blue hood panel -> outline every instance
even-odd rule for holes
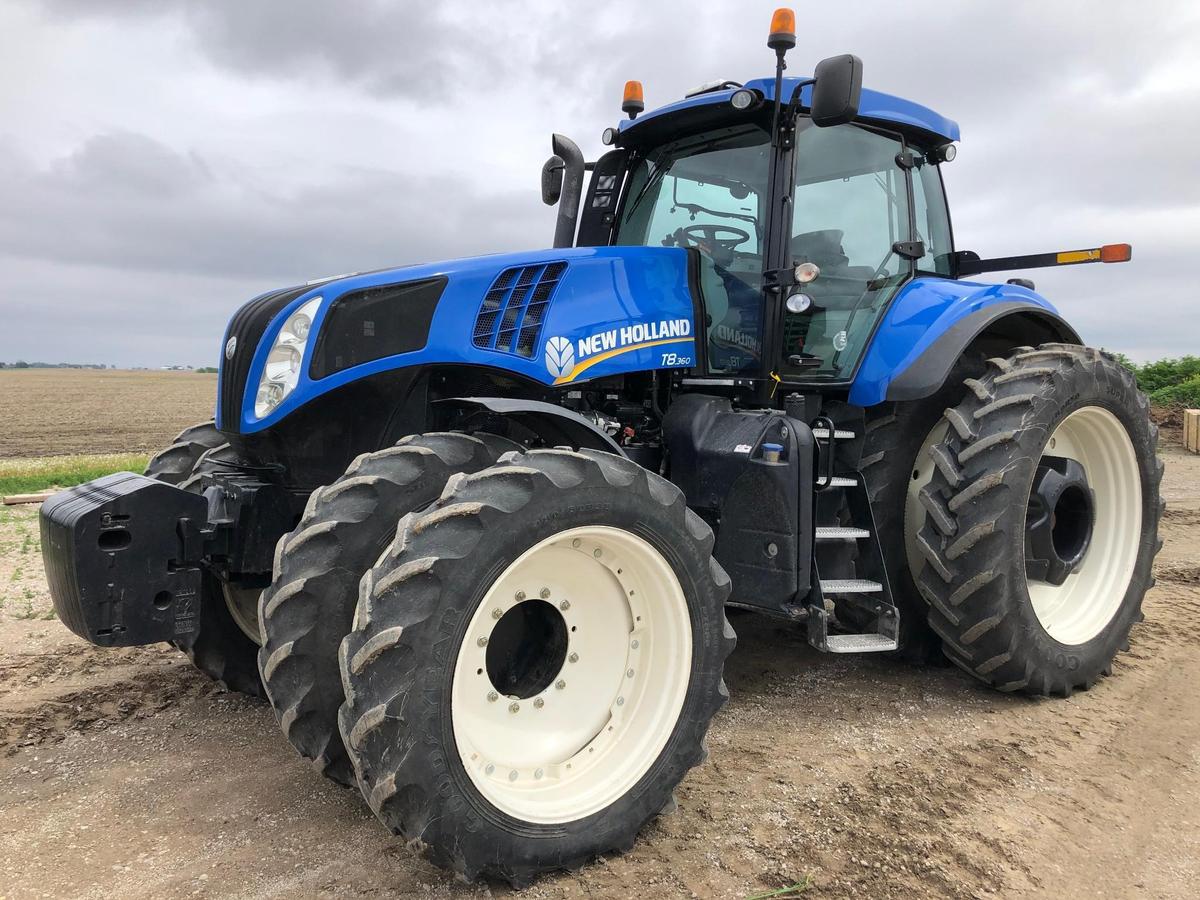
[[[667,368],[689,368],[695,364],[695,307],[689,286],[687,252],[679,248],[645,247],[603,247],[555,249],[461,259],[342,277],[313,286],[275,315],[256,349],[240,411],[240,432],[249,434],[270,427],[311,399],[355,380],[387,370],[423,365],[464,364],[501,369],[549,386],[580,382],[621,373]],[[374,360],[316,380],[309,378],[310,354],[331,305],[342,295],[362,289],[439,277],[448,279],[432,320],[424,348]],[[313,297],[321,297],[296,389],[264,419],[254,417],[254,399],[266,358],[284,320]],[[565,263],[538,327],[522,330],[531,342],[518,351],[516,340],[496,340],[501,323],[490,329],[491,337],[480,338],[479,318],[486,297],[500,302],[499,317],[515,296],[528,307],[532,297],[497,279],[516,267],[536,278],[556,263]]]

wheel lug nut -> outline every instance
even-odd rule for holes
[[[544,699],[539,697],[539,698],[535,699],[534,704],[533,704],[535,708],[540,709],[544,707],[545,703]]]
[[[600,548],[596,548],[593,552],[594,557],[598,558],[602,556],[602,551]]]
[[[539,768],[535,771],[534,775],[535,779],[541,779],[544,774],[543,770]]]
[[[526,593],[523,591],[517,591],[515,594],[515,600],[520,603],[526,599]]]
[[[639,641],[635,639],[631,643],[631,648],[634,649],[638,649],[639,647]]]
[[[572,547],[577,548],[581,546],[581,539],[577,538],[572,540]]]
[[[556,689],[561,690],[565,689],[566,685],[565,680],[559,679],[556,683]]]
[[[562,600],[559,605],[559,609],[563,611],[567,611],[570,607],[571,603],[567,600]]]
[[[498,620],[503,616],[503,610],[499,608],[494,608],[492,611],[492,618]]]
[[[618,706],[622,706],[625,702],[623,697],[618,697],[616,702]]]
[[[544,587],[539,591],[539,596],[543,599],[548,599],[551,593],[549,587]]]
[[[495,769],[494,764],[488,764],[485,768],[485,774],[490,775],[494,773]]]
[[[519,712],[520,706],[518,702],[514,702],[509,705],[509,712],[514,714]]]
[[[495,691],[491,691],[487,694],[487,698],[489,702],[496,702],[499,697],[498,693]]]
[[[568,660],[570,663],[574,663],[578,662],[579,658],[578,653],[573,652],[569,655]]]
[[[634,669],[631,668],[627,670],[626,675],[629,678],[633,678],[635,673]]]
[[[516,781],[519,774],[516,770],[511,770],[508,777],[510,781]]]
[[[488,642],[488,637],[479,637],[477,640],[477,645],[480,647],[485,647]]]

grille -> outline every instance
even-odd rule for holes
[[[565,261],[511,268],[500,273],[489,289],[481,305],[474,327],[473,342],[476,347],[501,351],[528,358],[532,357],[538,344],[549,303],[567,268]]]

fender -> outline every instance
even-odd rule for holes
[[[553,404],[534,400],[493,397],[462,397],[439,400],[435,404],[466,409],[481,409],[508,418],[535,433],[550,446],[568,445],[573,447],[592,449],[623,456],[627,455],[612,437],[592,422],[576,412]]]
[[[904,287],[884,315],[864,355],[849,394],[849,403],[865,407],[888,401],[910,401],[931,395],[942,385],[959,357],[975,339],[1003,323],[1011,326],[1017,344],[1051,340],[1079,343],[1081,338],[1050,302],[1032,290],[1014,284],[988,284],[932,278],[917,278]]]

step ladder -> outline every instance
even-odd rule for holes
[[[838,466],[837,447],[838,441],[852,441],[856,436],[853,431],[837,427],[828,417],[817,417],[811,430],[818,443],[818,474],[815,480],[816,501],[812,582],[805,609],[809,643],[820,651],[835,653],[887,652],[898,649],[899,614],[893,603],[881,549],[863,478],[856,470],[845,470]],[[838,606],[854,608],[862,619],[873,624],[873,629],[864,633],[841,633],[825,601],[835,599]],[[843,510],[848,510],[850,523],[835,521]]]

